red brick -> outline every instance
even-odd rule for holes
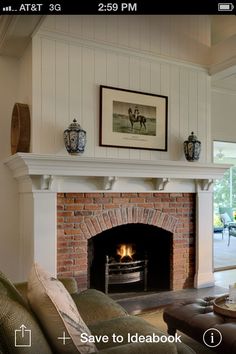
[[[65,205],[65,210],[71,210],[75,211],[76,210],[80,210],[84,209],[84,206],[79,204],[67,204],[69,205]]]
[[[103,208],[104,210],[109,209],[116,209],[117,207],[117,205],[113,204],[107,204],[103,206]]]
[[[93,198],[89,198],[84,197],[80,198],[75,198],[75,203],[80,204],[89,204],[93,203]]]
[[[63,231],[65,232],[64,233],[67,235],[79,235],[81,233],[79,229],[67,229]]]
[[[84,195],[84,193],[65,193],[65,196],[69,198],[75,197],[80,198],[78,197],[83,197]]]
[[[117,224],[120,225],[122,224],[122,219],[121,210],[119,209],[115,209],[116,218],[117,220]]]
[[[120,197],[121,195],[121,193],[113,192],[114,193],[109,192],[108,193],[104,193],[104,196],[107,197]]]
[[[86,193],[83,195],[87,198],[92,198],[103,197],[103,193]]]
[[[85,222],[81,222],[83,223],[80,223],[80,228],[85,238],[89,238],[90,237],[90,233]]]
[[[109,215],[106,213],[101,214],[103,215],[103,219],[105,224],[108,229],[112,228],[112,225]]]
[[[73,216],[74,215],[73,211],[58,211],[57,214],[57,216],[63,216],[61,217],[69,216]]]
[[[154,208],[154,204],[150,203],[138,203],[137,206],[143,208]]]
[[[135,198],[130,198],[130,202],[133,203],[145,203],[145,198],[137,197]]]
[[[108,214],[110,218],[110,222],[111,221],[113,227],[117,226],[118,223],[117,222],[116,215],[114,211],[115,210],[110,210],[109,209]]]
[[[87,204],[89,205],[84,205],[84,209],[87,210],[102,210],[102,206],[101,205],[91,204]]]
[[[138,193],[139,198],[140,197],[145,197],[143,198],[151,196],[154,194],[147,192],[148,193],[143,192],[145,193]]]
[[[121,193],[122,198],[123,197],[127,197],[125,198],[130,197],[138,197],[138,193]]]
[[[113,203],[116,204],[122,204],[129,203],[129,198],[120,198],[114,197],[113,199]]]
[[[84,217],[80,216],[71,216],[73,217],[68,217],[64,218],[66,224],[67,223],[78,223],[83,221],[84,219]]]
[[[98,198],[94,198],[94,203],[97,204],[110,204],[112,202],[112,198],[104,197],[100,198],[102,197]]]
[[[91,219],[87,218],[85,218],[85,223],[88,229],[91,236],[92,236],[96,235],[96,231],[91,221]]]
[[[127,210],[127,219],[128,223],[132,223],[133,221],[133,208],[132,207],[128,207]]]
[[[97,217],[93,217],[92,219],[91,217],[91,221],[93,225],[96,232],[96,234],[101,233],[102,231],[102,230],[98,221],[98,218]]]
[[[107,227],[103,217],[103,214],[101,214],[97,216],[97,219],[101,228],[103,231],[107,229]]]

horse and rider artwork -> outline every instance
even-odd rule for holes
[[[139,124],[140,122],[140,132],[143,126],[144,127],[146,132],[146,120],[147,120],[145,116],[141,115],[140,114],[139,110],[137,106],[136,104],[133,114],[132,109],[133,108],[129,107],[128,112],[129,119],[131,124],[132,130],[134,129],[134,123],[138,122]]]
[[[151,93],[147,93],[106,86],[100,86],[100,129],[99,142],[100,146],[137,149],[167,151],[167,123],[168,101],[168,97]]]
[[[142,105],[138,104],[134,104],[116,101],[113,101],[113,132],[133,134],[145,135],[149,135],[156,136],[156,107]]]

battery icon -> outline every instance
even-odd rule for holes
[[[231,3],[218,3],[218,11],[233,11],[234,7],[235,6]]]

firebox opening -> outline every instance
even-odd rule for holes
[[[88,256],[89,280],[90,288],[95,288],[104,291],[105,287],[105,264],[108,256],[110,262],[130,262],[134,261],[147,260],[147,291],[154,291],[170,290],[170,273],[172,262],[172,233],[157,227],[151,225],[141,224],[126,224],[105,231],[91,238],[88,243]],[[143,291],[144,287],[142,282],[119,284],[113,284],[109,285],[109,292]]]

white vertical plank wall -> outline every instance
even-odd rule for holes
[[[36,60],[33,66],[33,133],[32,153],[66,154],[62,136],[69,123],[76,117],[87,133],[87,144],[84,156],[155,160],[161,159],[176,160],[184,160],[183,149],[183,142],[193,130],[202,142],[201,162],[209,162],[211,158],[210,96],[209,76],[204,64],[209,43],[209,18],[205,16],[164,16],[129,16],[66,16],[62,19],[56,16],[47,16],[33,39],[33,56]],[[99,85],[104,85],[168,96],[169,103],[168,116],[168,152],[106,147],[99,146]]]

